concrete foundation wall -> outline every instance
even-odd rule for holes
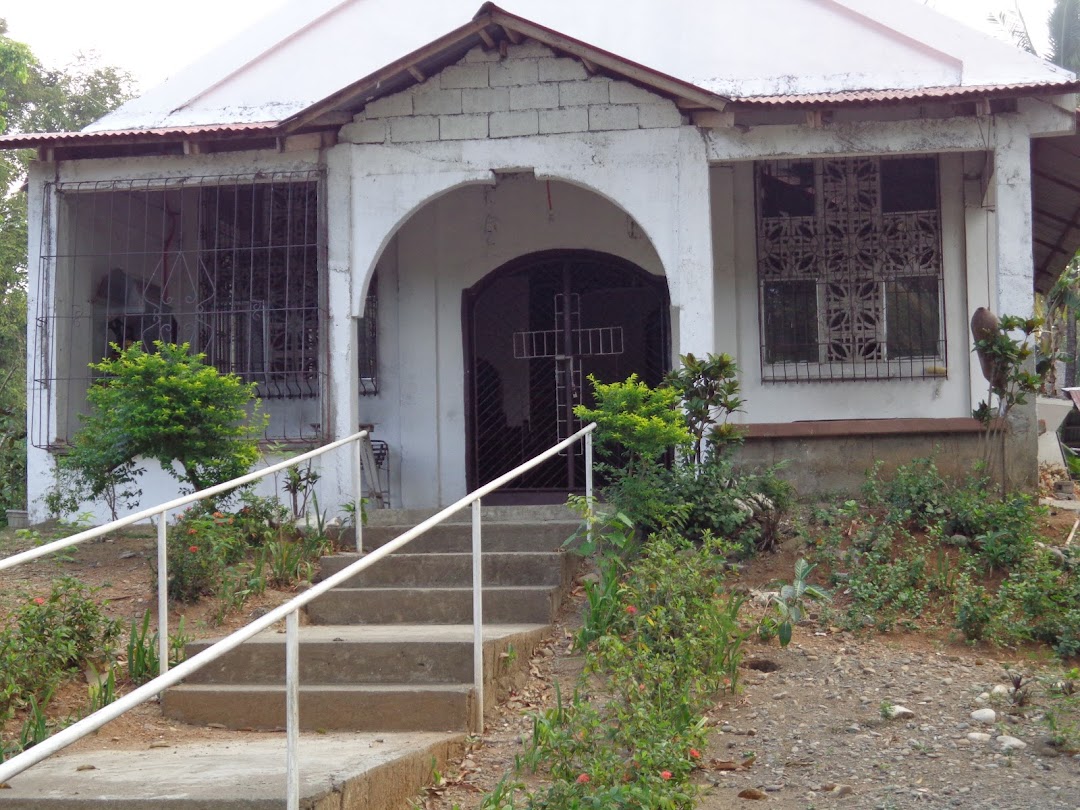
[[[818,437],[810,438],[785,437],[748,439],[736,456],[740,463],[751,468],[764,468],[783,463],[778,475],[793,484],[799,498],[813,498],[818,496],[858,494],[868,472],[880,461],[885,475],[911,460],[932,456],[941,472],[951,476],[962,476],[972,471],[983,456],[983,439],[981,433],[944,434],[925,433],[881,436]]]

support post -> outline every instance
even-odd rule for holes
[[[170,649],[168,626],[167,556],[167,524],[168,510],[163,510],[158,514],[157,537],[157,562],[158,580],[157,584],[158,618],[159,675],[165,674],[169,668],[168,654]]]
[[[593,486],[594,488],[593,471],[593,432],[589,431],[584,438],[585,472],[585,486],[587,509],[586,519],[587,523],[587,540],[590,548],[592,548],[593,534],[593,527],[595,512]]]
[[[478,499],[472,502],[472,575],[473,597],[473,641],[474,645],[473,668],[475,703],[474,734],[482,734],[484,729],[483,629],[482,582],[481,500]]]
[[[359,555],[363,553],[362,533],[363,529],[363,483],[362,478],[361,443],[362,437],[353,442],[353,466],[354,488],[354,527],[356,550]]]
[[[299,736],[299,657],[298,643],[299,627],[298,610],[294,610],[286,616],[286,788],[287,810],[300,810],[300,790],[298,748]]]

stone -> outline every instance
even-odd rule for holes
[[[915,717],[915,713],[911,710],[901,705],[892,705],[887,708],[887,713],[890,719],[912,719]]]
[[[973,711],[970,715],[970,718],[977,722],[985,724],[993,724],[997,718],[997,713],[992,709],[984,708]]]
[[[767,794],[760,790],[753,788],[748,788],[741,791],[737,794],[738,798],[750,800],[764,800],[767,798]]]
[[[991,741],[991,735],[983,732],[969,732],[966,736],[969,741],[976,743],[985,743]]]
[[[1002,684],[997,684],[992,688],[990,692],[991,696],[1007,696],[1010,691],[1009,687]]]
[[[1002,751],[1006,752],[1019,751],[1026,748],[1027,744],[1018,738],[1008,735],[1001,735],[996,738],[996,742],[1001,746]]]

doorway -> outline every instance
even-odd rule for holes
[[[670,365],[669,299],[666,281],[619,257],[586,250],[545,251],[521,257],[499,268],[464,293],[465,385],[467,468],[470,489],[485,484],[579,430],[582,425],[572,412],[577,404],[593,405],[590,374],[603,382],[623,381],[633,372],[651,386],[659,384]],[[584,447],[579,444],[507,485],[497,501],[527,503],[562,502],[569,492],[584,490]]]

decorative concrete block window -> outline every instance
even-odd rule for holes
[[[941,223],[938,162],[935,155],[880,158],[872,157],[758,162],[755,171],[762,380],[781,382],[939,377],[947,373],[942,278]]]
[[[115,353],[114,345],[140,344],[152,351],[154,341],[188,343],[218,369],[254,383],[270,421],[266,437],[278,441],[311,441],[321,436],[325,345],[321,334],[325,317],[319,201],[320,172],[313,170],[234,175],[74,182],[55,185],[55,251],[43,251],[38,272],[37,353],[34,362],[32,441],[42,447],[62,446],[77,428],[91,378],[87,365]],[[42,233],[50,233],[52,212],[47,208]]]

